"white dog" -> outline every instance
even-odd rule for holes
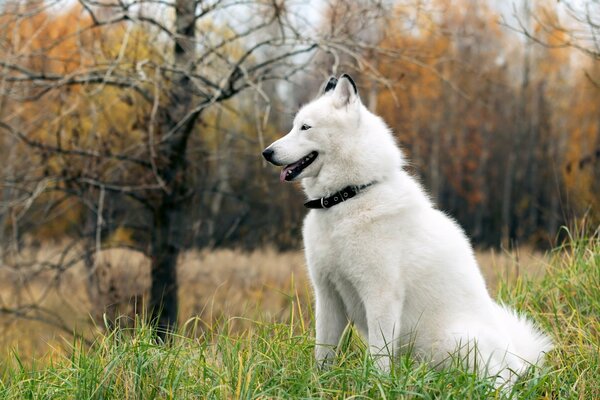
[[[436,365],[447,365],[451,355],[456,354],[474,370],[485,376],[495,376],[497,385],[507,381],[513,382],[529,365],[541,363],[543,354],[552,348],[551,340],[535,328],[530,321],[492,300],[488,293],[468,239],[454,220],[435,208],[418,182],[403,170],[403,156],[386,124],[361,103],[355,84],[345,73],[338,79],[330,78],[316,99],[303,107],[296,115],[291,132],[264,149],[263,156],[274,165],[284,166],[280,176],[281,181],[300,179],[310,201],[305,204],[311,210],[305,219],[303,233],[307,262],[316,297],[316,359],[321,364],[329,361],[349,319],[367,339],[371,353],[382,370],[389,370],[391,356],[409,347],[413,354]]]

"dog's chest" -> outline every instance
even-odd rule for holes
[[[356,225],[355,220],[351,221],[331,214],[317,215],[322,218],[306,218],[304,229],[304,239],[308,266],[313,283],[318,289],[334,291],[342,300],[346,314],[350,320],[354,322],[361,332],[367,332],[365,305],[363,297],[365,284],[370,280],[367,275],[370,271],[364,261],[364,246],[370,246],[365,231],[368,227],[364,224]]]
[[[304,224],[303,233],[303,239],[305,247],[309,253],[317,254],[323,258],[330,258],[339,255],[340,245],[343,240],[343,232],[340,232],[335,219],[331,218],[327,213],[328,211],[324,212],[320,211],[321,215],[315,215],[311,212],[307,217]]]
[[[317,273],[335,276],[342,274],[341,278],[347,278],[347,274],[353,275],[358,271],[354,271],[361,266],[352,260],[357,260],[362,249],[359,244],[364,244],[364,226],[358,228],[354,221],[337,215],[327,210],[327,212],[314,215],[310,213],[305,222],[303,234],[309,268],[314,269]]]

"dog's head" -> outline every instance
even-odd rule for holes
[[[263,155],[269,162],[283,167],[280,176],[280,181],[290,181],[302,178],[304,189],[309,197],[321,197],[352,185],[357,186],[374,182],[382,182],[402,166],[402,155],[391,132],[383,120],[368,110],[361,102],[356,85],[350,76],[343,74],[337,79],[332,77],[324,83],[317,98],[300,109],[294,119],[293,126],[289,133],[269,146],[263,151]]]
[[[343,139],[343,135],[356,131],[360,122],[362,105],[358,93],[356,85],[349,75],[343,73],[338,80],[334,76],[327,80],[322,87],[317,98],[300,109],[295,118],[290,132],[266,148],[262,153],[266,160],[277,166],[283,166],[280,176],[280,181],[290,181],[300,178],[317,177],[327,157],[336,152],[339,147],[339,141]]]

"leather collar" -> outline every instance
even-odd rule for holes
[[[341,190],[328,197],[325,197],[308,201],[309,202],[304,203],[304,207],[311,209],[326,209],[330,208],[347,200],[354,197],[365,189],[375,184],[377,182],[373,182],[358,186],[348,186]]]

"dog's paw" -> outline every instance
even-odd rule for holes
[[[315,359],[317,367],[322,370],[329,369],[332,365],[334,361],[335,357],[335,351],[333,347],[334,346],[317,345],[315,349]]]
[[[391,363],[390,356],[386,355],[373,355],[374,364],[377,369],[381,372],[385,373],[389,373],[391,370]]]

